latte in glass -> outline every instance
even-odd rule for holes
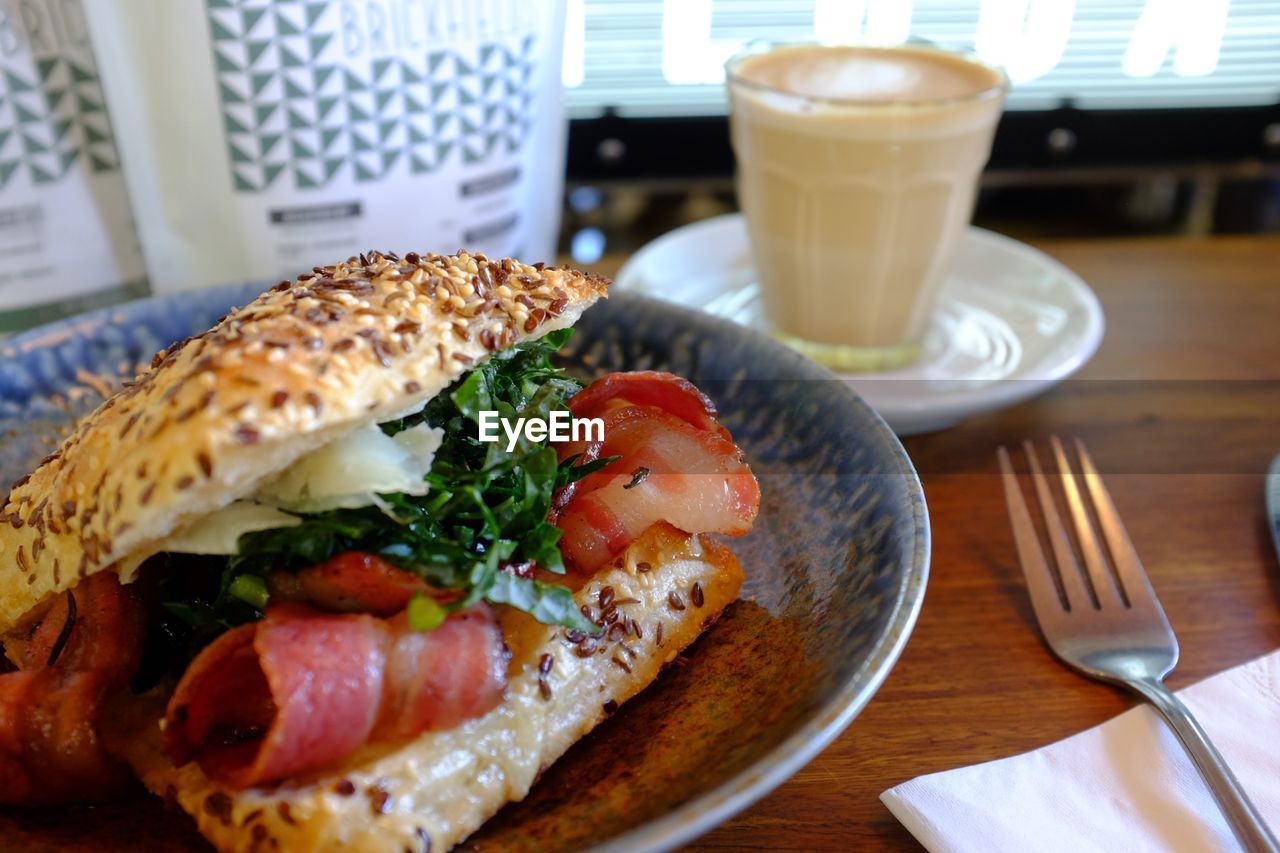
[[[1003,73],[969,56],[912,44],[890,48],[789,45],[752,49],[728,63],[732,140],[738,162],[738,189],[771,325],[779,336],[831,367],[850,370],[884,369],[916,358],[954,249],[971,216],[978,177],[987,160],[1008,83]]]

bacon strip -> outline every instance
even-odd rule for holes
[[[656,407],[698,428],[714,431],[728,437],[728,431],[716,421],[716,410],[712,401],[688,380],[673,374],[655,371],[611,372],[599,378],[572,398],[567,404],[574,416],[580,418],[599,417],[624,401],[633,406]]]
[[[269,608],[263,621],[233,629],[205,649],[188,668],[167,708],[165,742],[167,754],[178,765],[194,760],[212,777],[235,787],[246,787],[280,781],[336,763],[369,740],[409,738],[429,729],[448,727],[488,711],[501,701],[505,680],[505,655],[500,634],[487,608],[481,604],[453,616],[433,632],[413,633],[402,615],[390,621],[367,615],[327,614],[288,603]]]
[[[649,372],[640,374],[611,374],[594,383],[569,402],[571,410],[604,413],[605,436],[603,442],[563,444],[556,448],[561,462],[576,454],[582,462],[617,455],[620,459],[562,490],[554,499],[551,520],[565,532],[560,544],[565,561],[580,571],[593,571],[659,520],[690,533],[715,532],[736,536],[749,531],[759,508],[759,486],[724,427],[710,419],[715,409],[686,379]]]
[[[415,594],[429,594],[430,588],[419,576],[395,567],[375,555],[354,551],[341,554],[324,563],[299,571],[297,577],[307,598],[312,605],[325,610],[366,612],[381,615],[390,615],[404,609]]]
[[[208,775],[239,788],[276,781],[333,763],[366,742],[376,719],[383,686],[386,639],[382,622],[368,615],[322,615],[297,605],[270,607],[264,620],[228,631],[201,652],[189,667],[167,706],[165,744],[168,755],[179,765],[196,758]]]
[[[574,457],[576,465],[583,465],[598,460],[603,454],[604,440],[557,443],[556,445],[558,460],[561,464]],[[598,472],[583,479],[565,485],[553,495],[549,521],[556,523],[561,513],[577,495],[584,494],[592,488],[590,477],[595,476],[597,485],[602,478]],[[630,420],[648,417],[654,410],[650,408],[624,405],[611,408],[603,417],[603,433],[606,438],[620,425]],[[615,469],[608,478],[617,473]]]
[[[121,586],[114,574],[102,573],[83,580],[74,590],[76,618],[69,632],[65,631],[70,604],[65,597],[53,604],[26,641],[5,643],[20,671],[0,675],[0,805],[30,805],[108,799],[128,784],[128,773],[104,751],[98,732],[98,723],[107,700],[125,685],[140,661],[143,635],[143,608],[132,590]],[[52,666],[47,664],[61,636],[61,647]]]
[[[274,571],[266,578],[272,601],[287,601],[306,604],[325,611],[370,613],[381,616],[390,616],[404,609],[416,594],[428,595],[441,604],[455,601],[462,595],[461,591],[434,589],[414,573],[397,568],[374,554],[348,550],[325,562],[296,572]]]
[[[447,729],[484,714],[501,703],[505,687],[508,655],[499,629],[487,605],[479,604],[453,615],[433,631],[419,632],[411,629],[404,614],[394,617],[388,624],[390,640],[384,692],[379,721],[375,729],[379,740],[393,740],[410,738],[424,731]]]

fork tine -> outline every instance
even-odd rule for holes
[[[1052,575],[1039,541],[1006,448],[1001,445],[997,450],[998,463],[1001,470],[1007,505],[1020,563],[1027,585],[1035,614],[1043,630],[1048,625],[1056,623],[1064,614],[1063,601],[1053,581]]]
[[[1030,441],[1024,441],[1024,450],[1027,456],[1038,499],[1064,591],[1070,609],[1097,607],[1097,598],[1086,586],[1084,573],[1074,554],[1034,448]]]
[[[1082,496],[1060,440],[1056,435],[1049,438],[1059,468],[1063,490],[1073,519],[1079,545],[1084,557],[1099,607],[1111,605],[1129,606],[1122,591],[1118,590],[1108,567],[1103,560],[1102,549],[1084,503]]]
[[[1139,606],[1145,599],[1158,604],[1157,598],[1134,546],[1090,455],[1080,439],[1076,437],[1074,444],[1080,462],[1084,480],[1109,549],[1123,593],[1132,606]]]

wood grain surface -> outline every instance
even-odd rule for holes
[[[924,482],[933,529],[932,571],[923,610],[905,653],[876,697],[840,738],[787,784],[690,847],[697,850],[920,850],[877,798],[881,791],[912,777],[1028,751],[1102,722],[1135,703],[1129,696],[1065,670],[1041,642],[1022,583],[995,465],[996,446],[1056,435],[1083,437],[1095,457],[1181,642],[1181,662],[1169,682],[1175,689],[1280,646],[1280,571],[1263,515],[1263,476],[1270,459],[1280,451],[1280,237],[1162,238],[1041,243],[1041,248],[1076,271],[1094,288],[1106,311],[1107,335],[1096,356],[1073,380],[1026,404],[904,442]]]
[[[774,793],[690,846],[694,850],[920,850],[877,798],[882,791],[911,777],[1028,751],[1102,722],[1134,704],[1127,695],[1069,672],[1042,645],[1022,583],[995,465],[995,447],[1056,434],[1081,437],[1090,445],[1181,643],[1182,661],[1169,683],[1177,688],[1280,646],[1280,564],[1272,550],[1262,508],[1263,472],[1280,447],[1280,237],[1241,237],[1190,240],[1165,238],[1043,243],[1040,247],[1075,270],[1094,288],[1105,308],[1108,330],[1100,351],[1077,377],[1029,403],[904,442],[924,481],[933,528],[932,574],[919,623],[901,659],[871,704],[827,750]],[[202,846],[188,821],[173,811],[143,820],[126,804],[96,808],[92,823],[99,838],[126,839],[129,850],[198,849]],[[85,824],[67,820],[59,809],[12,821],[0,814],[0,850],[86,849]],[[623,258],[607,258],[594,269],[608,275]]]

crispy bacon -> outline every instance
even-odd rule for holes
[[[561,550],[567,562],[578,570],[593,571],[656,522],[665,521],[689,533],[710,532],[739,536],[749,530],[759,507],[759,487],[740,451],[720,424],[696,417],[698,411],[709,417],[715,412],[708,401],[695,407],[690,400],[706,400],[685,380],[665,374],[644,373],[632,381],[624,374],[606,376],[580,393],[587,401],[579,405],[578,396],[569,402],[571,410],[603,413],[605,436],[603,442],[564,444],[557,448],[561,461],[577,454],[582,462],[615,455],[621,458],[563,490],[554,500],[551,520],[562,529]],[[665,393],[658,387],[665,383],[674,390]],[[608,397],[608,393],[638,397]]]
[[[502,701],[505,686],[508,655],[499,629],[487,605],[478,604],[453,615],[433,631],[421,632],[411,630],[403,613],[388,621],[389,643],[381,713],[376,729],[378,738],[392,740],[412,737],[423,731],[447,729],[488,712]]]
[[[6,649],[19,671],[0,675],[0,804],[29,805],[110,798],[128,783],[127,773],[104,751],[98,732],[98,722],[107,699],[124,687],[140,660],[143,634],[143,610],[133,591],[120,585],[114,574],[102,573],[83,580],[70,595],[55,601],[27,638],[7,641]]]
[[[714,431],[728,437],[728,431],[716,421],[716,410],[712,401],[688,380],[673,374],[655,371],[613,372],[601,377],[571,399],[567,404],[574,416],[580,418],[600,417],[619,405],[629,404],[633,406],[656,407],[698,428]]]
[[[195,759],[212,778],[240,788],[276,782],[335,763],[371,739],[406,739],[426,730],[448,727],[487,712],[500,702],[505,684],[505,655],[500,634],[486,606],[480,604],[452,616],[434,632],[412,632],[402,615],[389,621],[364,614],[326,614],[297,604],[271,606],[262,621],[231,630],[205,649],[188,668],[167,708],[165,743],[170,758],[179,765]]]
[[[415,574],[398,568],[375,555],[358,551],[347,551],[325,562],[296,572],[280,571],[272,572],[267,579],[272,601],[287,601],[306,604],[329,612],[358,612],[389,616],[403,610],[416,594],[428,595],[440,603],[455,601],[462,595],[460,591],[435,589]]]
[[[333,763],[366,742],[377,716],[383,685],[386,649],[385,626],[369,615],[323,615],[297,605],[271,607],[263,620],[231,630],[203,650],[189,666],[170,701],[166,714],[165,747],[170,758],[179,766],[195,759],[211,777],[240,788],[279,780]]]
[[[310,603],[320,609],[343,612],[364,612],[387,615],[402,611],[415,594],[430,592],[428,585],[418,576],[393,566],[375,555],[352,551],[343,553],[324,563],[304,569],[297,574],[302,589]]]
[[[556,447],[559,462],[563,463],[574,457],[576,465],[583,465],[601,458],[605,440],[598,440],[558,443]],[[593,481],[597,484],[603,479],[598,476],[595,481],[586,478],[568,484],[558,490],[553,496],[549,521],[557,524],[561,514],[577,495],[591,490]],[[602,418],[605,438],[609,436],[612,429],[629,420],[646,417],[655,410],[647,408],[622,405],[612,408]],[[616,469],[606,476],[610,478],[617,473]]]

